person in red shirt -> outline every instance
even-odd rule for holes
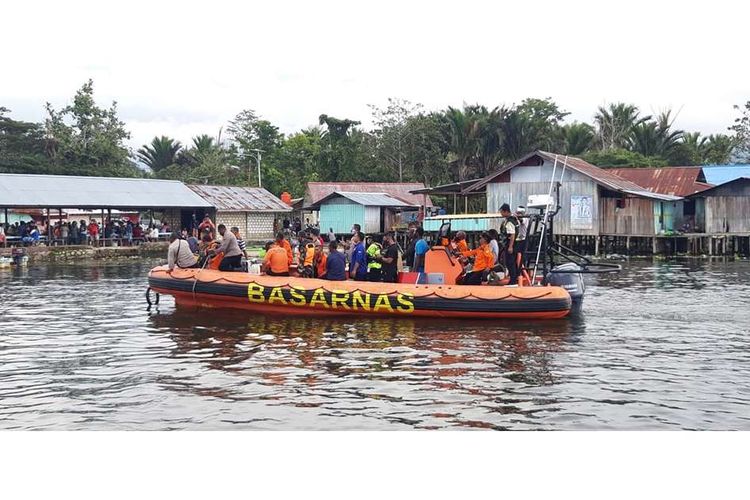
[[[88,231],[90,242],[92,242],[96,245],[98,244],[99,236],[99,227],[97,223],[93,220],[91,220],[88,226]]]
[[[201,234],[205,228],[209,229],[211,234],[211,238],[214,239],[216,238],[216,227],[208,215],[205,215],[202,223],[198,226],[199,234]]]

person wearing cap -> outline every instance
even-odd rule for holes
[[[501,232],[505,237],[506,241],[505,256],[505,265],[508,272],[510,285],[516,285],[518,278],[518,269],[516,263],[516,247],[515,243],[518,231],[518,219],[511,213],[509,204],[505,203],[500,207],[500,213],[505,219],[501,226]]]
[[[528,223],[524,218],[526,210],[525,206],[519,206],[516,210],[515,216],[518,223],[518,230],[515,241],[516,261],[517,269],[520,271],[525,264],[524,257],[526,250],[528,227]]]

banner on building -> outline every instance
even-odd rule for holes
[[[591,196],[571,196],[571,229],[588,230],[593,229],[593,201]]]

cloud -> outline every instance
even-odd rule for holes
[[[240,110],[250,107],[288,133],[315,124],[320,113],[368,121],[368,103],[383,104],[388,97],[401,97],[423,103],[428,110],[477,102],[489,105],[518,102],[525,97],[552,97],[577,120],[591,120],[598,105],[621,100],[638,104],[645,112],[670,106],[680,110],[677,126],[707,133],[724,131],[735,115],[731,105],[748,100],[745,82],[750,81],[750,67],[744,63],[745,20],[734,3],[716,0],[708,7],[693,8],[691,3],[629,1],[627,8],[604,2],[433,2],[427,7],[416,2],[264,2],[130,2],[126,8],[74,1],[5,4],[0,46],[13,48],[4,52],[0,101],[26,119],[42,119],[44,100],[62,106],[88,78],[94,78],[97,98],[103,106],[116,99],[136,146],[164,133],[185,142],[198,133],[213,134]]]

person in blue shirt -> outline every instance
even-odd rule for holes
[[[350,263],[350,278],[359,281],[367,281],[367,276],[368,272],[367,265],[367,256],[365,247],[363,241],[363,235],[359,232],[355,232],[352,237],[351,240],[353,247]]]
[[[344,253],[338,251],[338,244],[335,240],[329,243],[329,253],[326,262],[326,272],[325,279],[333,281],[344,281],[346,278],[345,270],[346,266],[346,258]]]
[[[424,232],[422,227],[416,227],[416,237],[418,238],[415,245],[415,254],[414,267],[413,271],[421,273],[425,271],[424,267],[425,261],[425,255],[429,249],[429,245],[423,237]]]

